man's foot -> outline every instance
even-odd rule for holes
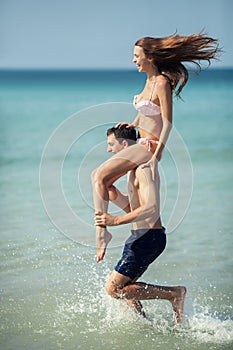
[[[101,228],[97,227],[96,236],[96,243],[97,257],[96,261],[97,263],[103,260],[105,253],[107,245],[108,245],[112,238],[112,236],[110,232],[108,232],[106,228]]]
[[[178,323],[182,323],[183,312],[184,308],[184,301],[186,293],[186,287],[182,286],[178,287],[176,287],[176,289],[174,292],[174,296],[172,300],[171,301],[175,315],[177,324]]]

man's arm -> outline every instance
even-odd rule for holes
[[[137,172],[137,177],[139,184],[139,190],[140,202],[140,206],[131,211],[126,214],[115,216],[105,213],[97,213],[95,220],[96,225],[101,225],[112,226],[126,224],[139,221],[144,220],[149,217],[155,217],[155,220],[157,220],[159,215],[159,195],[158,190],[159,192],[159,186],[156,186],[158,191],[155,190],[155,184],[152,180],[151,168],[144,168],[138,167]],[[160,181],[157,177],[154,181]]]

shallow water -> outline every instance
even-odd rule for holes
[[[103,287],[106,278],[119,255],[119,249],[111,249],[102,265],[97,265],[91,257],[94,253],[93,249],[83,247],[67,239],[54,231],[50,232],[50,236],[38,239],[31,243],[19,239],[14,244],[2,245],[3,255],[2,292],[2,319],[1,326],[3,333],[2,340],[3,348],[32,349],[42,348],[49,349],[63,348],[70,349],[78,348],[82,349],[107,348],[122,349],[126,347],[130,349],[142,347],[164,349],[172,348],[177,349],[230,349],[233,334],[229,293],[224,287],[224,293],[219,285],[212,285],[208,276],[204,277],[202,282],[198,281],[198,276],[202,274],[199,268],[192,269],[188,262],[183,269],[183,276],[178,277],[178,270],[182,270],[180,264],[176,264],[171,261],[172,252],[168,250],[145,274],[143,280],[156,283],[171,284],[175,281],[189,286],[186,301],[185,319],[182,326],[174,325],[172,312],[170,303],[163,301],[148,301],[143,303],[147,314],[147,320],[138,316],[121,301],[113,300],[105,294]]]

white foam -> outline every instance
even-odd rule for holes
[[[189,335],[197,341],[203,343],[207,343],[209,342],[214,343],[218,343],[233,342],[233,321],[229,319],[225,320],[222,320],[213,316],[204,314],[197,314],[187,319],[187,322],[189,326],[187,329]]]

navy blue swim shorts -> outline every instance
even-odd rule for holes
[[[141,276],[147,269],[150,264],[162,253],[165,248],[166,244],[166,240],[165,227],[160,229],[150,229],[142,235],[140,235],[140,230],[132,230],[132,234],[126,242],[124,248],[123,253],[121,258],[115,267],[115,270],[121,274],[129,277],[133,280]],[[135,239],[134,238],[139,236],[139,238]]]

